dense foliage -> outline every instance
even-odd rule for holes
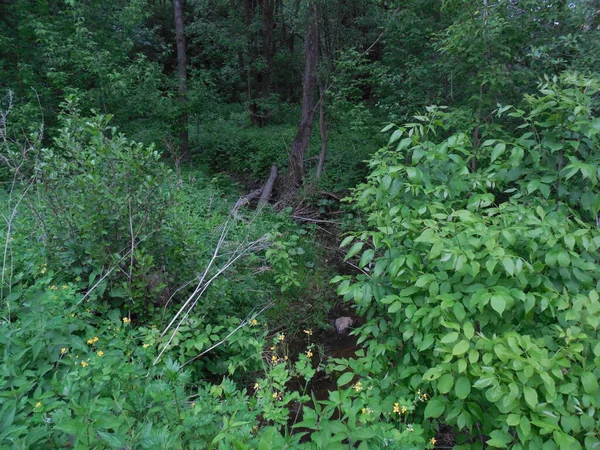
[[[426,448],[599,449],[600,307],[600,5],[598,1],[498,0],[114,0],[0,0],[0,214],[0,448],[233,449],[422,449]]]

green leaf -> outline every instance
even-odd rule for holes
[[[502,315],[506,308],[506,301],[502,296],[498,295],[493,295],[491,299],[490,303],[493,309],[500,315]]]
[[[127,446],[126,441],[121,437],[115,434],[101,431],[96,432],[104,442],[105,441],[110,447],[115,448],[123,448]]]
[[[428,402],[424,412],[424,418],[436,418],[440,417],[443,413],[445,409],[445,405],[440,399],[434,398]]]
[[[462,340],[453,347],[452,354],[455,356],[459,356],[467,352],[470,346],[468,341],[466,340]]]
[[[491,161],[492,163],[505,152],[507,146],[503,143],[498,143],[494,148],[491,155]]]
[[[459,337],[459,333],[457,332],[450,332],[443,336],[440,342],[444,344],[449,344],[455,342],[458,338]]]
[[[373,249],[367,249],[362,255],[359,264],[359,268],[363,268],[364,267],[371,262],[374,256],[375,252]]]
[[[557,256],[557,260],[558,264],[562,267],[568,267],[570,263],[570,257],[568,253],[566,252],[559,252]]]
[[[455,387],[455,393],[458,399],[466,399],[469,395],[471,391],[471,383],[469,379],[465,376],[460,376],[456,382]]]
[[[346,372],[339,377],[337,381],[337,385],[341,387],[349,383],[353,380],[354,376],[354,373],[350,372]]]
[[[345,261],[351,258],[360,252],[364,245],[364,242],[357,242],[351,247],[346,256],[344,259]]]
[[[533,388],[526,386],[524,387],[523,388],[523,392],[526,403],[530,406],[530,408],[534,409],[537,407],[538,403],[538,396],[537,392]]]
[[[508,432],[501,430],[495,430],[490,433],[490,440],[487,441],[487,444],[492,447],[501,448],[505,449],[508,448],[508,444],[514,439]]]
[[[454,383],[454,377],[450,374],[445,374],[438,380],[437,387],[439,392],[443,394],[447,394],[451,390]]]
[[[506,423],[510,426],[515,427],[518,425],[519,425],[521,417],[519,414],[516,414],[512,413],[514,414],[510,414],[507,416]]]
[[[515,272],[515,267],[514,262],[511,258],[507,257],[506,257],[502,259],[502,263],[505,269],[508,273],[509,275],[513,276]]]
[[[598,389],[598,382],[597,377],[590,372],[585,372],[581,377],[581,382],[583,387],[586,394],[593,395]]]
[[[470,322],[465,322],[463,326],[463,328],[465,336],[467,339],[471,339],[474,335],[475,332],[473,324]]]

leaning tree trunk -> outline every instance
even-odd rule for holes
[[[187,80],[186,65],[187,61],[183,14],[183,0],[174,0],[174,13],[176,37],[176,41],[178,68],[179,101],[181,108],[181,113],[179,119],[180,135],[179,150],[180,158],[185,160],[189,158],[189,144],[188,123],[187,100]]]
[[[309,20],[309,25],[305,42],[305,64],[303,76],[303,93],[301,119],[294,139],[289,157],[289,179],[293,188],[299,187],[302,183],[304,176],[304,166],[305,154],[309,144],[312,131],[315,108],[315,89],[317,82],[317,70],[319,37],[318,32],[318,13],[316,1],[312,6],[312,16]]]

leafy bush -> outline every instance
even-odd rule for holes
[[[367,323],[358,330],[359,340],[367,345],[362,358],[343,362],[339,368],[348,367],[381,389],[381,398],[410,398],[417,389],[433,392],[431,400],[417,410],[432,428],[442,421],[469,432],[457,448],[482,448],[484,440],[490,447],[522,449],[592,449],[600,445],[595,411],[600,403],[598,384],[600,348],[598,337],[600,272],[597,255],[600,239],[595,219],[598,212],[596,192],[600,121],[595,115],[597,82],[567,75],[561,80],[550,80],[541,87],[542,95],[527,97],[528,108],[511,112],[523,134],[514,137],[507,131],[473,149],[470,134],[447,134],[443,127],[447,113],[433,107],[413,124],[396,128],[388,144],[371,162],[373,172],[352,196],[358,208],[367,214],[369,230],[348,237],[342,245],[353,243],[346,258],[360,255],[359,266],[367,272],[353,279],[338,276],[339,292],[365,316]]]

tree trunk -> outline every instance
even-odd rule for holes
[[[278,175],[278,170],[277,166],[273,165],[271,169],[269,177],[263,188],[258,204],[259,208],[267,204],[271,196],[274,184],[276,179]]]
[[[268,98],[270,94],[270,82],[273,63],[273,44],[274,12],[274,0],[262,0],[262,35],[263,41],[262,43],[263,57],[266,63],[261,75],[261,94],[263,98]]]
[[[179,121],[180,131],[179,148],[180,158],[184,160],[189,159],[188,111],[187,110],[187,81],[186,66],[187,62],[186,53],[186,47],[183,14],[183,0],[174,0],[174,13],[176,37],[177,59],[178,63],[179,99],[181,110]]]
[[[301,119],[294,139],[289,157],[289,177],[292,187],[299,187],[302,183],[304,176],[304,164],[305,154],[309,144],[312,131],[315,108],[315,90],[317,79],[318,46],[319,42],[318,27],[318,13],[316,1],[312,6],[312,17],[309,18],[309,24],[305,41],[305,64],[303,78],[303,93]]]
[[[325,87],[321,84],[319,87],[320,96],[319,105],[319,119],[321,142],[321,150],[319,159],[316,171],[316,179],[320,179],[322,175],[327,152],[328,140],[328,131],[326,127],[325,120],[325,98],[326,92]]]

